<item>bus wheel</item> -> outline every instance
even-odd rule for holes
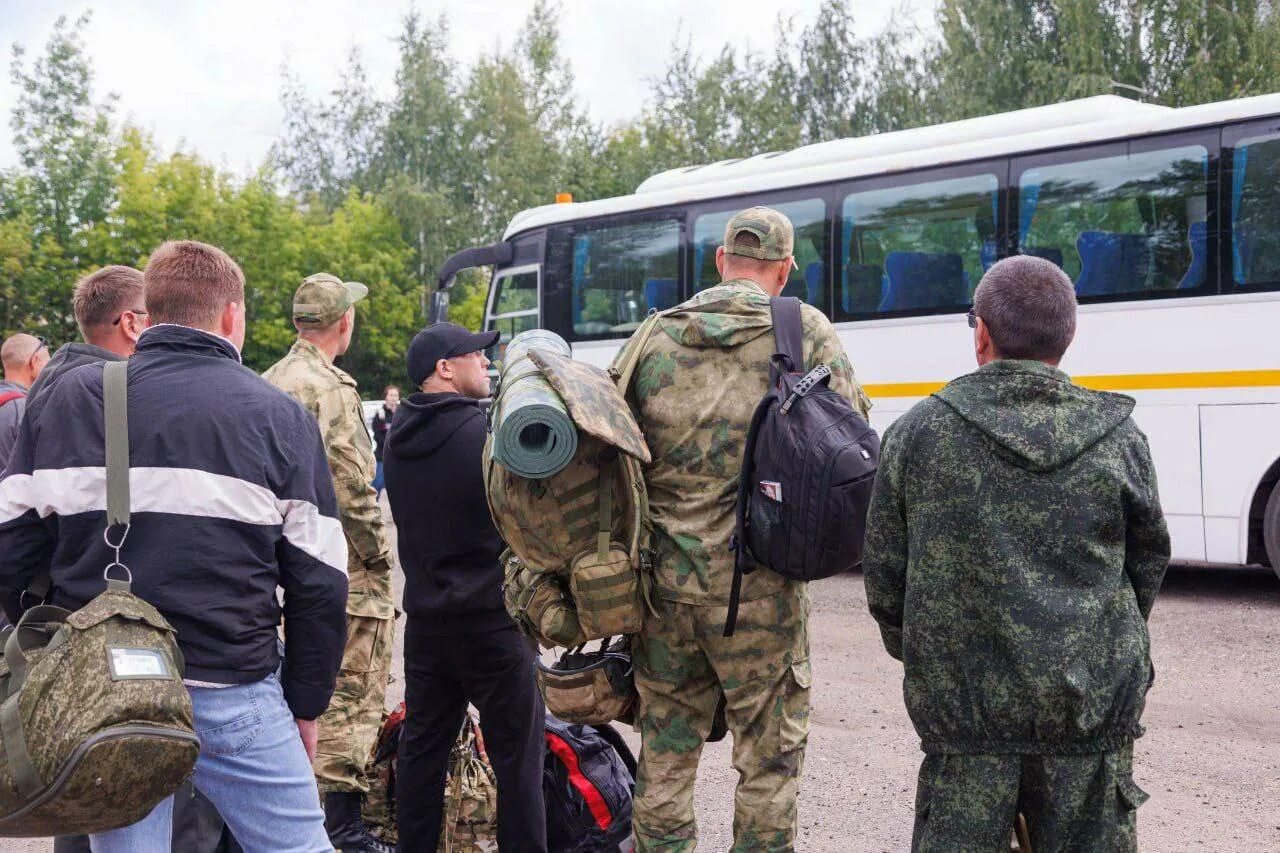
[[[1275,573],[1280,577],[1280,482],[1273,487],[1266,506],[1263,521],[1263,535],[1265,547],[1269,562]]]

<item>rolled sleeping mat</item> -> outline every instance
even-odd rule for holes
[[[514,337],[507,348],[499,374],[499,393],[493,409],[493,459],[511,473],[524,478],[539,479],[551,476],[564,469],[573,458],[578,446],[578,431],[564,401],[543,375],[539,367],[528,355],[532,348],[571,357],[571,348],[561,337],[547,330],[537,329],[524,332]]]

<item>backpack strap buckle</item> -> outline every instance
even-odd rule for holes
[[[784,401],[779,410],[780,414],[784,415],[788,414],[795,402],[804,397],[818,385],[832,375],[831,369],[826,364],[821,364],[813,369],[797,382],[788,398]]]

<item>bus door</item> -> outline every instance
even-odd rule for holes
[[[500,336],[499,341],[487,355],[492,362],[500,361],[510,340],[516,335],[524,331],[541,327],[540,286],[541,266],[537,263],[495,270],[489,292],[484,325],[485,330],[499,330]]]

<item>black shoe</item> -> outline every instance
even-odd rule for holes
[[[362,795],[358,792],[338,791],[325,794],[324,799],[325,827],[331,842],[340,853],[395,853],[395,847],[388,845],[372,835],[361,816]]]

